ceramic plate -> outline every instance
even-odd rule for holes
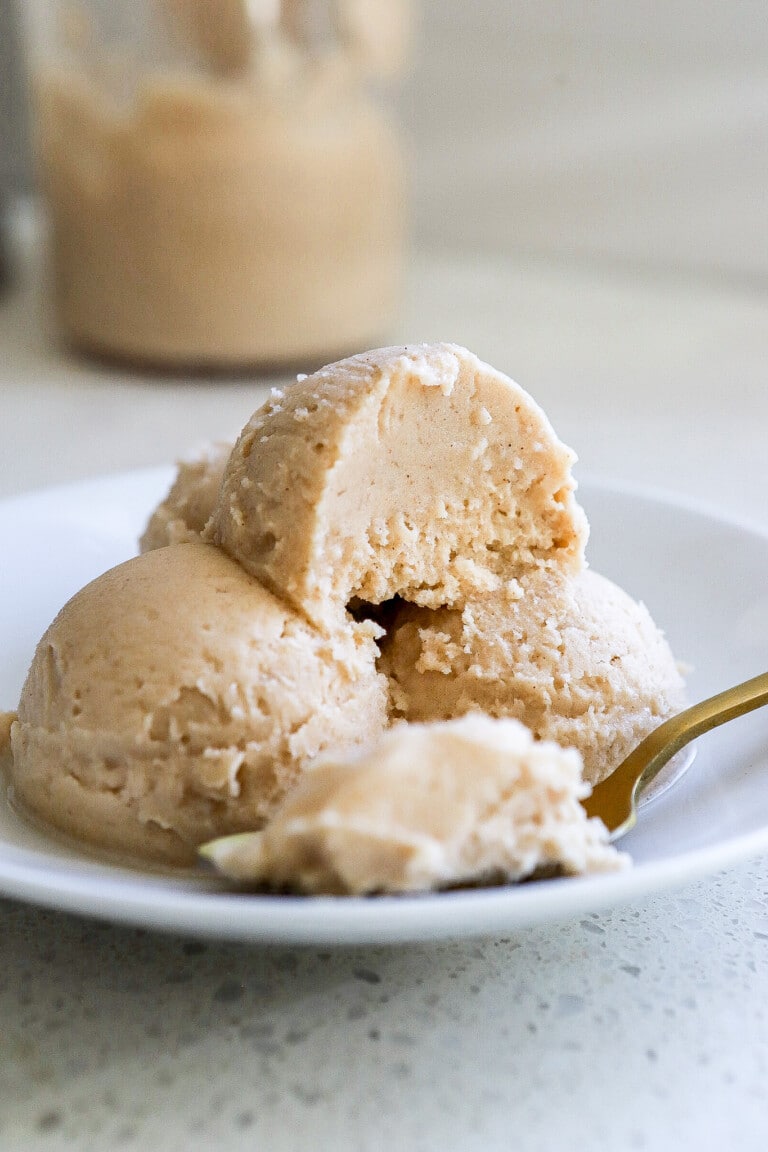
[[[389,942],[508,932],[518,927],[595,910],[699,876],[768,848],[768,708],[719,729],[699,742],[696,763],[683,779],[645,808],[638,827],[622,842],[636,863],[627,873],[417,897],[353,899],[267,897],[228,893],[208,876],[147,873],[116,866],[61,843],[21,821],[2,798],[0,805],[0,894],[75,913],[185,934],[266,942],[328,943]],[[693,701],[765,670],[768,648],[768,535],[659,494],[621,489],[600,483],[581,483],[580,494],[591,521],[590,562],[645,603],[667,634],[677,657],[691,667],[688,692]],[[36,641],[62,604],[89,579],[133,554],[147,514],[168,487],[172,472],[157,469],[27,495],[0,503],[0,652],[0,708],[14,708]]]

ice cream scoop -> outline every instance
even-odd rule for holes
[[[559,441],[541,409],[522,388],[457,345],[435,344],[377,350],[330,365],[274,395],[247,423],[230,457],[207,536],[271,589],[323,628],[332,625],[354,598],[375,605],[396,596],[430,607],[460,606],[473,596],[495,590],[522,571],[545,566],[576,572],[581,566],[588,525],[575,499],[571,467],[576,455]]]
[[[202,854],[227,875],[239,881],[294,887],[306,892],[353,893],[417,891],[459,884],[521,880],[543,869],[575,873],[616,870],[629,862],[608,846],[606,828],[598,821],[588,821],[580,801],[591,790],[582,780],[579,753],[536,740],[518,721],[469,716],[445,723],[398,725],[370,746],[350,755],[322,757],[305,775],[261,833],[226,838],[205,846]]]
[[[572,577],[551,571],[534,572],[509,585],[503,591],[469,602],[462,611],[431,611],[409,605],[400,607],[383,643],[381,668],[390,679],[393,716],[413,721],[440,720],[474,711],[518,718],[539,738],[578,748],[583,758],[585,778],[593,784],[607,776],[648,732],[684,706],[684,683],[668,644],[644,607],[603,576],[588,569]]]
[[[176,475],[167,495],[154,510],[141,537],[140,546],[143,552],[171,544],[198,541],[215,507],[223,474],[232,446],[228,443],[213,443],[191,457],[179,462]]]
[[[10,778],[17,801],[41,819],[92,844],[150,858],[181,862],[193,861],[196,845],[216,835],[262,825],[313,757],[332,746],[353,744],[379,734],[385,721],[385,682],[375,669],[374,626],[349,624],[323,636],[217,549],[194,542],[158,549],[119,565],[83,589],[62,610],[37,647],[11,730]]]

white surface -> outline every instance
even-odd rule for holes
[[[260,897],[215,891],[207,878],[152,876],[99,861],[25,825],[5,803],[0,803],[0,893],[59,908],[143,926],[224,939],[322,944],[387,943],[501,933],[558,918],[575,917],[700,876],[768,848],[768,715],[759,711],[701,741],[695,771],[644,812],[636,829],[622,841],[637,866],[624,873],[426,897],[369,900]],[[768,536],[655,497],[586,484],[581,494],[592,528],[589,552],[592,564],[646,603],[677,653],[694,667],[688,688],[694,701],[766,670],[762,641],[768,633],[768,599],[764,589],[768,564]],[[37,639],[60,606],[89,580],[131,556],[151,510],[167,490],[171,478],[165,469],[39,492],[0,503],[0,538],[8,541],[0,584],[0,646],[6,657],[0,672],[0,700],[15,702]],[[706,539],[709,565],[700,565],[698,542]],[[674,565],[675,582],[671,585],[659,557]],[[716,582],[710,578],[710,563],[721,575]],[[55,568],[46,563],[52,554],[60,558]]]

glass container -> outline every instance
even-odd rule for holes
[[[405,40],[407,5],[400,0],[45,0],[26,0],[20,7],[28,40],[38,174],[50,222],[50,245],[57,312],[64,335],[80,350],[141,365],[174,369],[231,370],[320,361],[382,341],[398,308],[404,241],[404,168],[398,136],[369,91],[371,79],[397,70]]]

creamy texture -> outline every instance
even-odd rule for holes
[[[468,603],[462,611],[439,610],[434,612],[408,605],[399,609],[384,642],[380,668],[390,677],[392,716],[415,721],[438,720],[478,710],[492,716],[518,718],[538,737],[580,750],[586,779],[594,784],[608,775],[649,731],[685,705],[683,681],[668,645],[645,608],[605,578],[588,569],[570,578],[549,571],[530,574],[499,593]]]
[[[344,66],[332,62],[268,80],[262,74],[235,84],[159,74],[143,79],[130,103],[119,103],[77,73],[43,71],[36,77],[40,171],[52,222],[52,248],[58,313],[72,342],[90,351],[156,365],[223,368],[287,361],[313,361],[371,343],[385,332],[399,300],[403,237],[403,168],[398,145],[384,118],[357,88]]]
[[[225,467],[232,448],[232,444],[216,443],[208,446],[196,455],[179,462],[175,479],[166,497],[153,512],[140,539],[140,547],[142,552],[172,544],[199,540],[208,521],[213,513]]]
[[[355,598],[376,605],[397,595],[430,607],[463,604],[469,597],[499,589],[509,579],[530,568],[552,566],[573,571],[581,567],[588,525],[574,498],[573,453],[558,440],[541,408],[518,385],[457,345],[439,344],[377,350],[331,365],[277,393],[255,413],[243,431],[230,458],[208,536],[272,590],[324,627]]]
[[[386,684],[376,672],[373,625],[349,625],[322,636],[219,551],[202,544],[182,544],[150,552],[111,570],[78,593],[61,612],[38,644],[11,731],[12,760],[10,778],[20,802],[46,821],[93,844],[180,863],[194,859],[194,847],[213,836],[261,825],[300,775],[307,761],[331,746],[352,744],[375,736],[384,726]]]
[[[204,853],[224,874],[241,881],[293,887],[309,892],[345,893],[408,892],[459,884],[521,880],[541,870],[559,869],[569,874],[620,869],[628,861],[608,845],[606,829],[599,820],[588,820],[579,800],[590,792],[582,780],[579,754],[537,741],[518,722],[471,716],[440,725],[398,725],[369,748],[347,756],[326,756],[316,762],[282,804],[271,823],[261,833],[238,836],[205,846]]]

